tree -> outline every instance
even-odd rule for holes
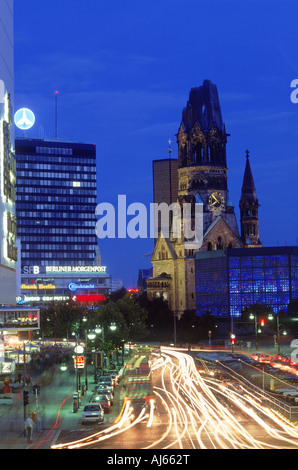
[[[136,298],[136,302],[146,311],[147,315],[145,322],[146,322],[147,334],[147,340],[164,342],[173,341],[174,337],[174,317],[173,313],[169,307],[168,302],[163,300],[162,298],[158,298],[151,300],[148,299],[146,293],[144,293]]]
[[[147,335],[146,323],[147,313],[136,300],[133,296],[127,295],[126,296],[117,301],[116,304],[123,316],[128,330],[128,335],[127,337],[128,341],[137,341],[142,339]]]
[[[196,343],[200,340],[208,340],[208,333],[210,330],[215,337],[216,327],[215,329],[216,322],[215,318],[211,314],[211,312],[207,312],[200,316],[197,316],[195,310],[186,310],[183,314],[178,322],[177,327],[177,340],[183,342],[192,343]]]
[[[85,308],[82,305],[72,301],[67,302],[51,303],[45,307],[42,307],[40,311],[40,328],[43,336],[48,337],[61,338],[70,336],[72,329],[73,324],[80,321],[83,316],[85,312]]]

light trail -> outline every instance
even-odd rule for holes
[[[257,448],[261,449],[298,447],[298,428],[278,415],[275,411],[262,404],[261,398],[252,395],[251,391],[244,386],[238,391],[229,389],[228,385],[219,382],[215,379],[205,378],[197,371],[193,359],[188,355],[169,348],[163,348],[164,361],[157,361],[155,365],[169,371],[170,385],[165,388],[165,380],[161,381],[163,392],[169,401],[170,398],[172,406],[176,406],[176,414],[180,416],[182,427],[179,443],[185,435],[185,429],[191,429],[196,438],[196,448],[202,448],[242,448]],[[264,436],[262,440],[258,440],[239,422],[239,418],[229,409],[229,403],[236,407],[249,418],[260,427],[261,434]],[[276,445],[265,442],[266,438],[276,440]],[[187,410],[187,413],[181,413],[181,409]],[[175,445],[177,438],[171,445]],[[286,445],[281,445],[282,440]],[[199,423],[197,429],[195,423]],[[174,431],[177,432],[177,425]]]
[[[243,384],[237,387],[231,384],[220,381],[207,374],[198,372],[194,360],[190,355],[171,348],[162,348],[162,355],[153,359],[151,365],[151,371],[159,373],[158,383],[154,387],[154,393],[164,406],[167,415],[166,430],[152,442],[141,448],[146,449],[160,448],[165,449],[185,448],[204,449],[276,449],[298,448],[298,428],[273,409],[268,401],[264,405],[261,394],[254,392],[247,386]],[[130,430],[137,424],[143,422],[149,427],[153,427],[155,423],[155,405],[152,400],[149,405],[149,413],[143,408],[138,416],[132,416],[137,410],[133,410],[128,399],[123,406],[121,414],[115,424],[104,430],[80,440],[54,446],[51,448],[61,448],[76,449],[98,444],[126,432]],[[261,440],[254,436],[255,431],[262,436]]]

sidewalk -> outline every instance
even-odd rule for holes
[[[81,414],[84,406],[89,400],[92,394],[92,390],[95,384],[92,373],[88,374],[88,389],[83,397],[81,397],[81,404],[76,414],[73,410],[73,394],[75,391],[75,375],[73,370],[70,372],[62,372],[56,369],[53,374],[54,380],[45,386],[41,386],[40,396],[36,398],[32,392],[32,385],[28,390],[30,391],[29,404],[27,407],[27,415],[39,410],[40,421],[34,424],[32,443],[27,443],[27,438],[24,431],[24,419],[23,392],[13,394],[13,405],[0,405],[0,449],[49,449],[63,433],[78,430],[83,433],[87,430],[81,424]],[[115,392],[114,404],[112,408],[112,413],[105,416],[105,421],[113,421],[118,414],[120,405],[118,387]],[[85,377],[80,380],[85,383]]]

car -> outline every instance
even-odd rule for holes
[[[90,401],[90,403],[98,403],[103,409],[104,413],[110,413],[111,410],[110,409],[111,406],[110,401],[107,395],[106,394],[94,393],[91,398]]]
[[[114,395],[113,391],[106,387],[104,384],[99,384],[101,385],[97,385],[94,390],[94,395],[95,393],[102,394],[106,394],[108,397],[110,401],[111,407],[113,404]]]
[[[112,395],[114,394],[114,390],[113,386],[108,383],[100,382],[94,387],[93,391],[96,392],[102,390],[109,390],[109,391]]]
[[[111,407],[113,404],[114,395],[112,391],[107,388],[99,388],[97,391],[97,393],[103,394],[108,396],[108,397],[110,401]]]
[[[113,378],[115,386],[117,386],[119,382],[120,378],[120,376],[119,371],[115,370],[109,370],[107,373]]]
[[[96,385],[97,389],[100,385],[101,386],[105,388],[107,388],[113,392],[114,392],[114,387],[113,383],[110,382],[112,381],[103,381],[99,380],[98,384]]]
[[[100,403],[90,403],[85,405],[83,410],[82,412],[82,416],[81,420],[82,424],[88,423],[91,422],[96,422],[96,423],[105,421],[104,420],[104,411]]]
[[[99,378],[99,382],[104,383],[112,383],[110,384],[114,385],[114,379],[112,375],[104,375]]]

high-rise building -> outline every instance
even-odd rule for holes
[[[21,241],[21,252],[22,266],[53,266],[57,265],[78,266],[93,266],[95,261],[97,240],[95,233],[96,218],[95,214],[96,204],[96,150],[95,145],[60,141],[56,140],[26,139],[16,139],[17,185],[17,196],[16,203],[18,236]]]
[[[177,201],[178,193],[178,159],[173,159],[169,158],[167,159],[161,159],[153,161],[153,202],[156,204],[166,203],[169,206]],[[157,235],[163,227],[162,228],[160,217],[155,221],[156,227],[155,227]],[[167,223],[166,227],[167,229],[170,221],[171,223],[171,218],[170,220],[164,222]]]
[[[0,189],[1,193],[0,198],[0,304],[15,305],[16,299],[16,261],[17,257],[16,238],[15,195],[16,170],[14,152],[13,114],[14,98],[14,50],[13,46],[14,42],[13,37],[13,0],[8,0],[0,2],[0,173]]]
[[[18,303],[30,303],[34,305],[54,300],[82,299],[96,302],[108,294],[110,286],[110,279],[105,266],[100,266],[101,260],[95,232],[97,196],[96,169],[96,145],[60,140],[52,140],[20,138],[15,140],[17,177],[16,193],[16,205],[18,238],[21,244],[21,284],[18,297]]]
[[[16,203],[18,236],[21,241],[21,254],[22,266],[91,266],[95,264],[97,240],[95,232],[96,218],[95,211],[97,202],[96,177],[96,145],[54,140],[28,139],[16,139],[17,191]]]

